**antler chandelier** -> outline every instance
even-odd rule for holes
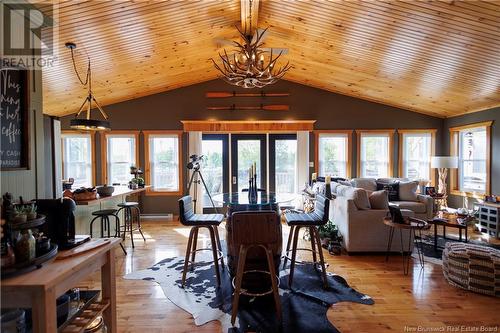
[[[222,74],[222,78],[228,83],[245,88],[261,88],[267,85],[275,83],[284,76],[291,67],[288,61],[285,66],[277,68],[277,62],[283,53],[282,49],[277,55],[273,53],[273,49],[266,49],[262,48],[263,43],[262,40],[267,30],[256,29],[255,35],[251,36],[252,28],[251,24],[252,20],[252,1],[250,1],[250,33],[243,31],[236,27],[245,43],[242,44],[237,41],[232,41],[236,49],[234,53],[230,54],[224,49],[223,54],[219,53],[222,64],[220,67],[213,58],[211,59],[216,69]]]

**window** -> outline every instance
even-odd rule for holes
[[[491,122],[482,123],[452,128],[450,130],[451,146],[450,144],[451,155],[458,156],[458,170],[452,170],[451,184],[452,194],[468,194],[472,193],[489,194],[490,184],[490,134]]]
[[[130,167],[135,166],[139,167],[138,162],[138,149],[137,151],[138,136],[139,132],[122,132],[115,131],[113,132],[105,133],[103,142],[105,146],[103,148],[104,157],[102,161],[106,161],[106,165],[103,169],[104,173],[103,178],[107,184],[128,184],[132,177],[130,173]]]
[[[73,132],[63,132],[61,136],[62,144],[62,161],[63,165],[62,170],[64,179],[73,178],[74,180],[73,188],[86,187],[90,187],[94,185],[93,168],[93,134]]]
[[[228,138],[227,134],[203,134],[202,141],[202,155],[204,155],[201,170],[203,177],[212,198],[216,195],[226,192],[229,192],[228,183],[228,171],[229,167],[228,154]],[[204,186],[200,186],[203,193],[203,202],[204,212],[211,213],[212,204],[208,195],[205,190]],[[222,207],[222,203],[214,202],[217,207]]]
[[[269,151],[270,191],[281,193],[297,193],[297,180],[298,176],[297,171],[297,134],[269,134]]]
[[[400,151],[399,156],[399,176],[413,180],[427,180],[433,183],[434,181],[433,173],[431,172],[430,163],[431,158],[434,154],[435,148],[435,138],[436,130],[398,130],[400,139],[399,142]]]
[[[180,133],[176,132],[154,131],[149,131],[144,133],[146,147],[145,151],[146,165],[146,183],[153,186],[148,192],[152,193],[177,194],[181,193],[181,173],[180,164],[181,158]]]
[[[349,178],[351,173],[351,166],[350,162],[351,150],[351,146],[350,139],[353,131],[321,131],[316,133],[316,161],[317,171],[319,176],[327,176]]]
[[[358,131],[358,177],[377,178],[392,177],[392,138],[394,131],[390,130],[388,131]]]

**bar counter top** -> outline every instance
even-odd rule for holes
[[[109,200],[119,196],[124,196],[142,192],[146,191],[147,189],[151,187],[152,186],[145,186],[144,188],[132,189],[128,188],[128,186],[114,186],[115,190],[111,196],[101,197],[98,194],[96,199],[75,201],[77,205],[91,205],[102,202],[103,201]]]

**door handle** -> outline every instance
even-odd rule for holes
[[[233,185],[236,185],[237,183],[237,178],[238,177],[234,176],[233,175],[232,180]]]

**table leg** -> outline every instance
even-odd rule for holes
[[[32,311],[33,333],[57,332],[56,306],[56,299],[55,292],[52,288],[39,293],[33,303],[32,307]]]
[[[465,229],[465,243],[469,242],[468,241],[468,228],[466,224]]]
[[[115,265],[114,248],[109,250],[106,254],[106,263],[101,269],[101,275],[102,297],[103,300],[109,300],[110,304],[108,308],[103,312],[103,317],[109,332],[112,333],[117,333],[116,302],[116,288],[115,269]]]
[[[446,227],[447,226],[443,225],[443,237],[446,241]]]
[[[459,228],[459,240],[461,243],[462,239],[462,230],[463,229]]]
[[[389,227],[389,236],[387,248],[385,261],[387,262],[389,258],[389,254],[392,246],[392,243],[394,231],[394,227]]]

